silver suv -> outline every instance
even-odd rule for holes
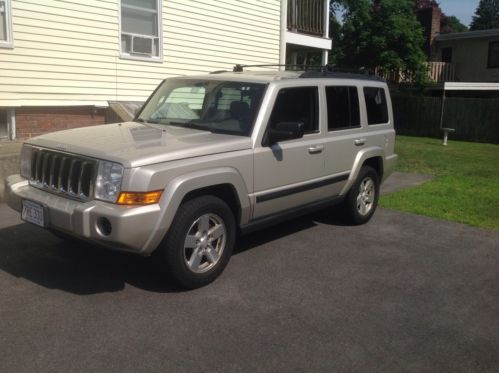
[[[395,134],[390,96],[386,83],[370,76],[337,73],[264,71],[258,72],[225,72],[169,79],[161,83],[145,104],[134,121],[62,131],[30,139],[22,148],[20,175],[12,175],[5,180],[9,206],[20,212],[23,220],[48,229],[59,235],[72,236],[115,249],[154,256],[176,283],[185,288],[195,288],[208,284],[220,275],[230,258],[237,235],[316,209],[340,203],[345,219],[354,224],[366,223],[372,216],[377,206],[380,185],[392,172],[397,156],[394,152]]]

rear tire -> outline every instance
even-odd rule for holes
[[[369,166],[362,166],[362,167],[355,182],[352,186],[345,199],[342,206],[346,222],[355,225],[360,225],[368,222],[372,217],[377,207],[378,203],[380,186],[379,185],[379,180],[376,170]]]
[[[214,196],[201,196],[185,202],[180,206],[168,232],[157,250],[157,256],[158,264],[167,271],[168,276],[180,287],[186,289],[194,289],[207,285],[216,279],[223,271],[231,257],[235,241],[236,229],[234,216],[228,205],[222,200]]]

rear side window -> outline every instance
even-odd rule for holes
[[[383,124],[388,123],[388,111],[386,97],[385,92],[383,88],[371,87],[364,87],[364,93],[369,126],[370,125]]]
[[[356,87],[340,86],[330,86],[326,88],[326,92],[328,116],[328,127],[329,131],[360,127],[360,117],[358,91]]]
[[[305,134],[318,132],[318,87],[298,87],[296,88],[285,88],[280,90],[273,108],[269,123],[271,128],[275,127],[279,122],[303,122],[305,125]]]

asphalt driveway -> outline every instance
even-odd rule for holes
[[[80,371],[84,372],[129,371],[197,372],[202,371],[404,372],[478,372],[499,371],[499,233],[381,209],[367,226],[355,227],[343,226],[328,212],[308,216],[243,238],[236,253],[221,278],[208,287],[188,292],[178,292],[155,273],[149,259],[89,247],[66,244],[43,230],[19,222],[17,214],[0,204],[0,372]]]

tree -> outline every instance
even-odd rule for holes
[[[422,28],[418,22],[414,13],[414,0],[344,0],[342,4],[345,8],[342,33],[339,43],[333,51],[335,53],[339,52],[338,63],[342,66],[354,67],[358,68],[362,67],[372,70],[379,68],[384,71],[401,71],[408,74],[412,74],[416,81],[422,83],[426,78],[425,56],[422,49],[423,41],[424,43]]]
[[[480,0],[479,4],[477,8],[473,17],[470,29],[471,31],[480,30],[499,28],[499,0]]]
[[[330,13],[329,24],[329,38],[333,40],[333,48],[334,50],[337,46],[336,47],[337,42],[341,39],[342,26],[341,24],[338,20],[334,13],[332,13],[331,15]],[[338,63],[339,53],[334,53],[332,54],[331,54],[328,62],[331,64],[335,65]]]
[[[435,0],[416,0],[415,3],[415,10],[417,11],[423,9],[435,7],[439,7],[439,3]]]
[[[460,21],[457,17],[453,16],[442,16],[441,23],[441,33],[449,33],[464,32],[468,31],[468,28],[463,24]]]

